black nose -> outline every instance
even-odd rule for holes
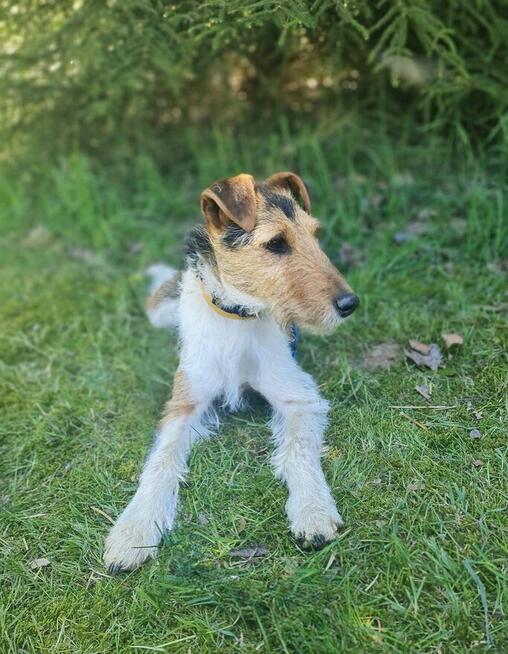
[[[338,296],[335,300],[335,304],[339,314],[342,317],[346,317],[352,314],[359,304],[359,298],[356,294],[352,293],[345,293]]]

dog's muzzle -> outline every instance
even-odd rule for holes
[[[352,293],[344,293],[335,298],[334,305],[338,312],[340,317],[344,318],[349,316],[352,314],[359,304],[359,298],[356,294]]]

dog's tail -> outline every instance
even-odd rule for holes
[[[181,286],[182,272],[174,269],[164,264],[154,264],[145,271],[150,278],[149,293],[145,306],[147,315],[150,322],[153,326],[160,328],[174,327],[178,326],[178,307],[181,291]]]

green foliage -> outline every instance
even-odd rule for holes
[[[463,140],[480,137],[505,139],[508,132],[508,22],[506,0],[380,0],[374,3],[369,0],[211,0],[207,2],[147,0],[0,0],[0,80],[2,140],[11,144],[7,156],[34,145],[42,152],[65,152],[81,146],[104,152],[119,144],[156,142],[190,121],[207,130],[211,119],[216,124],[249,125],[253,119],[269,121],[277,109],[301,123],[310,119],[334,120],[342,112],[382,110],[396,122],[409,113],[426,125],[448,130],[452,127]],[[172,152],[161,146],[160,159],[171,160]]]

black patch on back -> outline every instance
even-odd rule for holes
[[[295,216],[295,205],[294,201],[290,198],[284,195],[277,194],[270,190],[266,189],[262,189],[262,193],[265,199],[266,203],[269,207],[276,208],[280,209],[289,219],[293,220]]]
[[[184,244],[184,257],[187,269],[195,266],[199,259],[203,259],[213,266],[216,267],[216,261],[214,251],[208,234],[206,230],[203,226],[195,226],[190,232],[186,238]]]
[[[227,227],[222,237],[223,244],[230,249],[234,249],[240,247],[250,244],[252,240],[252,234],[244,230],[239,226],[233,223]]]

